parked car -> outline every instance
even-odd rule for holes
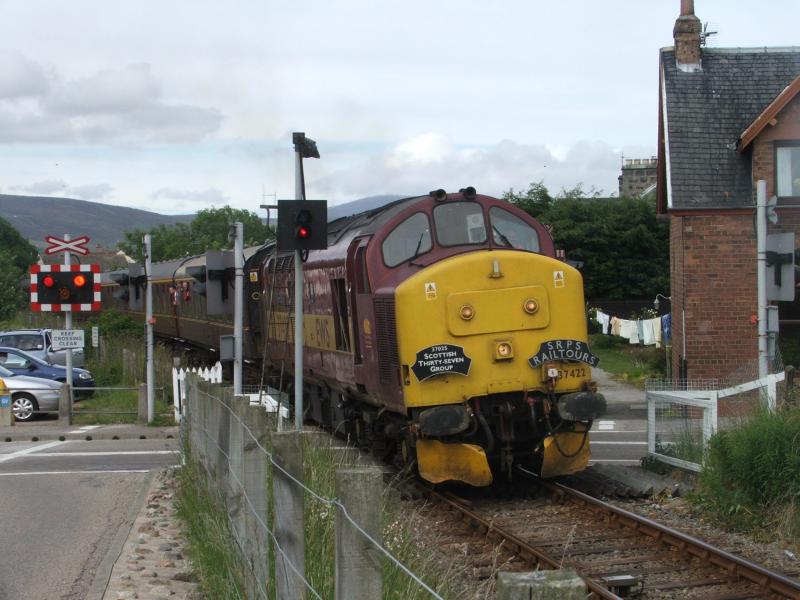
[[[57,350],[53,349],[50,329],[21,329],[4,332],[0,332],[0,346],[16,348],[27,352],[51,364],[66,365],[67,350]],[[80,367],[84,366],[84,353],[82,349],[77,349],[72,351],[73,357],[73,366]]]
[[[45,378],[64,383],[68,377],[66,367],[51,364],[27,352],[14,348],[0,346],[0,364],[17,375]],[[73,368],[73,386],[76,398],[92,396],[95,382],[91,373],[87,370],[79,368]]]
[[[17,375],[0,365],[0,376],[10,392],[12,411],[16,420],[20,422],[28,422],[34,419],[38,413],[58,410],[61,383],[47,379]]]

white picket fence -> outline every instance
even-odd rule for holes
[[[213,367],[185,369],[179,369],[173,368],[172,372],[173,384],[173,400],[175,419],[176,423],[180,423],[184,411],[184,405],[186,398],[186,390],[185,379],[188,373],[195,373],[204,380],[211,383],[222,383],[222,366],[219,361]],[[272,388],[268,388],[260,393],[243,394],[251,405],[263,405],[268,413],[278,413],[278,431],[284,431],[284,422],[289,420],[288,400],[286,394]]]
[[[186,399],[186,386],[184,385],[185,379],[188,373],[194,373],[204,380],[211,383],[222,383],[222,366],[220,362],[215,363],[212,367],[184,369],[172,368],[173,390],[173,403],[176,423],[180,423],[183,411],[183,404]]]

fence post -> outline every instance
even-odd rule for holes
[[[584,600],[587,596],[587,586],[572,568],[557,570],[547,570],[532,572],[498,572],[497,577],[496,600]]]
[[[59,422],[63,425],[72,425],[72,413],[70,405],[71,397],[68,385],[65,383],[61,385],[59,392]]]
[[[335,522],[335,600],[379,600],[382,596],[382,562],[376,554],[375,546],[359,532],[346,517],[341,507],[337,507]],[[354,521],[377,542],[381,544],[382,494],[382,472],[376,468],[355,468],[336,470],[336,495]]]
[[[267,598],[269,574],[268,533],[264,530],[263,525],[269,526],[268,515],[267,474],[267,456],[262,449],[268,446],[268,424],[266,411],[260,406],[252,406],[248,403],[245,407],[243,421],[248,430],[244,430],[243,474],[246,494],[250,501],[245,507],[245,529],[247,533],[247,543],[248,555],[245,559],[250,561],[255,581],[252,595],[247,597]]]
[[[304,600],[306,596],[305,584],[301,578],[305,578],[304,501],[304,489],[290,478],[281,468],[298,481],[303,482],[303,449],[301,433],[296,431],[276,433],[273,437],[273,452],[276,463],[282,467],[273,469],[273,500],[275,508],[275,535],[276,539],[275,562],[275,571],[277,598],[284,600]]]
[[[229,448],[228,491],[226,498],[226,504],[229,520],[234,537],[242,556],[246,561],[246,551],[244,517],[244,497],[245,493],[243,471],[243,424],[244,402],[240,397],[234,395],[232,388],[225,388],[224,392],[230,409],[229,432]]]
[[[148,421],[147,387],[145,383],[141,383],[138,387],[138,416],[137,421],[147,423]]]

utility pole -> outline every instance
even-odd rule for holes
[[[765,180],[757,180],[757,212],[756,219],[757,241],[757,267],[758,311],[758,379],[765,377],[769,374],[768,370],[767,307],[767,285],[766,281],[767,269],[766,247],[767,233],[767,197]]]
[[[152,289],[152,269],[151,246],[151,234],[145,234],[144,238],[146,285],[146,376],[147,398],[147,419],[148,423],[152,423],[154,419],[154,387],[153,328],[154,323],[153,312]]]
[[[242,391],[243,347],[243,311],[244,307],[243,292],[243,269],[244,265],[243,254],[243,223],[237,221],[233,226],[235,230],[234,256],[235,274],[234,332],[234,395],[240,395]]]
[[[74,399],[73,390],[73,353],[71,348],[66,350],[66,382],[68,386],[69,396],[69,422],[71,425],[73,416],[73,403]],[[73,325],[71,309],[65,312],[65,330],[71,330]],[[71,252],[67,249],[64,255],[64,264],[68,271],[71,264]],[[63,238],[67,242],[71,240],[71,235],[67,233]]]

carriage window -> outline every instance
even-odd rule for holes
[[[382,244],[383,260],[388,267],[393,267],[428,251],[432,248],[432,241],[429,222],[427,216],[423,213],[415,213],[397,226],[385,239]]]
[[[453,202],[438,205],[434,209],[434,219],[439,243],[443,246],[451,246],[467,244],[481,244],[486,242],[486,229],[481,205],[474,202]]]
[[[494,244],[503,247],[508,247],[536,252],[540,252],[540,247],[538,234],[534,228],[515,215],[499,207],[491,207],[489,213],[491,222]]]

